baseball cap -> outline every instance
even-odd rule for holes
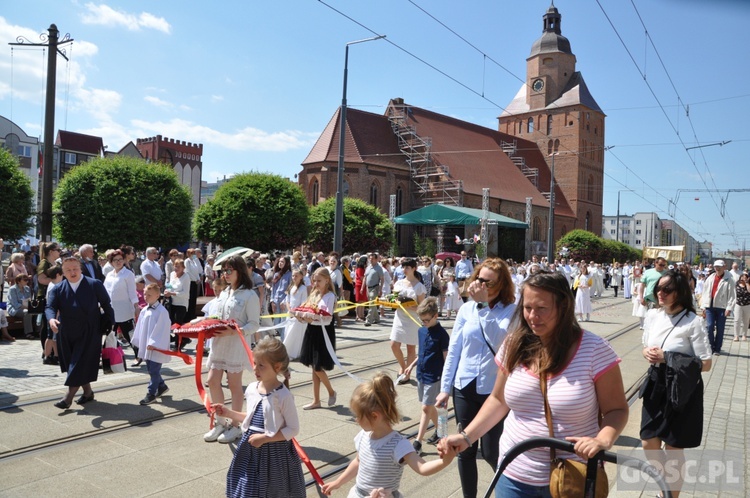
[[[718,266],[725,267],[725,263],[723,260],[719,259],[720,260],[716,260],[713,265],[714,267]]]

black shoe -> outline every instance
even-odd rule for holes
[[[76,403],[80,405],[83,405],[91,401],[94,401],[94,393],[92,392],[91,394],[87,396],[88,395],[83,394],[79,397]]]
[[[419,455],[421,455],[422,449],[422,443],[416,440],[414,441],[413,441],[412,445],[414,449],[417,453]]]
[[[156,397],[160,397],[165,394],[169,391],[169,387],[167,385],[163,385],[165,386],[161,387],[157,390]]]
[[[139,358],[137,360],[131,364],[131,368],[135,368],[140,366],[143,360]]]
[[[439,442],[440,438],[437,433],[437,431],[435,431],[432,436],[429,437],[426,441],[427,443],[431,445],[435,445]]]
[[[63,410],[67,410],[69,409],[71,405],[64,399],[63,399],[54,404],[55,408],[56,407]]]
[[[151,394],[147,394],[139,403],[141,405],[146,405],[154,403],[156,400],[156,396]]]
[[[373,325],[369,322],[365,322],[364,326],[367,327],[369,327]]]
[[[42,363],[45,365],[54,365],[59,364],[55,362],[54,358],[51,355],[45,358],[44,358]]]

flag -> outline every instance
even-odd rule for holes
[[[461,244],[461,239],[457,234],[455,237],[455,243],[459,245]]]
[[[474,234],[473,238],[475,243],[478,243],[480,240],[480,236],[478,234]]]
[[[41,144],[39,145],[38,162],[38,176],[42,178],[43,172],[43,145]]]

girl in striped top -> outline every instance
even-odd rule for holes
[[[534,436],[549,437],[549,429],[546,421],[540,377],[547,382],[547,397],[551,411],[554,437],[574,442],[575,455],[564,454],[559,457],[584,461],[602,450],[609,450],[627,423],[628,413],[618,358],[608,343],[591,332],[582,330],[575,318],[574,299],[565,276],[559,272],[542,271],[533,275],[523,283],[522,295],[516,313],[519,325],[505,340],[496,358],[499,369],[494,389],[465,431],[441,440],[438,447],[439,452],[450,449],[462,451],[507,415],[500,443],[500,459],[515,444]],[[507,467],[496,488],[496,496],[520,498],[549,496],[550,451],[545,448],[525,452]]]
[[[418,455],[408,440],[392,428],[401,420],[397,407],[395,386],[391,378],[386,373],[380,372],[371,380],[356,387],[349,406],[363,430],[354,438],[357,455],[344,472],[334,481],[321,487],[323,494],[328,495],[356,476],[356,484],[348,493],[349,498],[367,498],[377,489],[381,496],[402,498],[399,487],[405,463],[409,465],[414,471],[423,476],[431,475],[446,467],[455,457],[455,451],[446,451],[440,459],[427,462]]]

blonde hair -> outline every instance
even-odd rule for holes
[[[144,289],[144,293],[147,291],[152,290],[158,292],[156,293],[160,293],[161,292],[158,284],[154,283],[149,283]]]
[[[258,358],[264,358],[275,367],[279,364],[278,374],[285,375],[288,370],[289,362],[289,357],[285,346],[278,338],[267,336],[262,339],[257,343],[253,353],[257,361]],[[289,387],[287,379],[284,384]]]
[[[314,280],[316,276],[323,278],[327,281],[325,292],[320,293],[316,287],[314,286],[308,297],[306,304],[317,304],[323,296],[329,292],[333,293],[335,297],[335,288],[332,281],[331,276],[327,267],[320,267],[312,274],[311,280]]]
[[[384,372],[379,372],[372,379],[361,384],[356,387],[352,395],[350,402],[350,408],[357,419],[367,418],[369,421],[374,412],[378,412],[382,414],[384,418],[391,426],[397,424],[401,419],[396,402],[397,393],[393,381],[389,375]]]

